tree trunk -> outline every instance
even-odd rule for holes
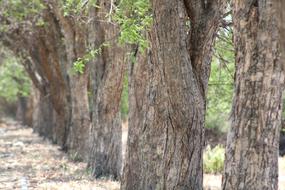
[[[284,13],[285,5],[285,1],[283,0],[276,0],[274,3],[275,6],[274,7],[276,11],[276,15],[278,19],[278,26],[280,37],[281,50],[282,54],[282,58],[284,61],[285,55],[285,23],[285,11]],[[283,60],[283,66],[284,68],[285,63]]]
[[[244,0],[245,1],[233,0],[233,7],[234,31],[234,42],[236,55],[235,94],[233,103],[231,128],[228,134],[227,143],[224,175],[223,176],[222,188],[227,190],[236,189],[249,189],[254,190],[267,189],[278,190],[278,153],[279,131],[281,123],[282,94],[284,78],[284,72],[280,63],[279,58],[278,44],[279,38],[273,6],[273,0],[258,1]]]
[[[121,171],[122,157],[122,130],[121,126],[120,103],[120,99],[123,85],[124,73],[124,62],[114,62],[120,59],[113,59],[114,61],[109,62],[107,66],[108,67],[105,72],[105,76],[101,82],[98,91],[96,98],[96,103],[94,106],[94,110],[93,121],[94,125],[92,129],[92,142],[91,152],[88,164],[91,169],[92,167],[92,173],[95,177],[108,176],[114,179],[119,179]]]
[[[128,133],[127,148],[126,152],[125,161],[121,185],[121,189],[126,189],[130,190],[139,187],[139,180],[141,173],[140,162],[141,158],[139,153],[140,149],[139,143],[140,135],[142,132],[143,127],[142,122],[144,118],[144,111],[146,99],[146,86],[148,77],[147,76],[147,53],[138,53],[138,46],[134,49],[133,56],[137,57],[135,63],[129,61],[128,71],[129,93],[128,99],[129,103],[129,112],[128,116],[129,120],[128,125]]]
[[[34,132],[40,133],[38,134],[49,139],[52,139],[53,137],[53,120],[54,122],[53,113],[54,109],[53,108],[48,95],[44,96],[44,95],[38,92],[37,92],[35,96],[35,108],[33,114],[33,126]]]
[[[120,103],[123,86],[124,75],[126,66],[124,62],[125,51],[118,44],[118,27],[112,23],[108,23],[106,16],[110,10],[111,2],[107,1],[100,1],[99,3],[100,8],[95,17],[94,25],[95,36],[89,38],[96,47],[100,47],[104,43],[108,43],[108,47],[104,47],[101,54],[97,56],[95,63],[95,76],[93,76],[94,84],[93,94],[94,98],[93,126],[91,134],[92,141],[91,142],[91,150],[88,163],[88,167],[92,169],[92,174],[96,177],[107,176],[116,179],[120,178],[122,162],[122,131],[120,109]],[[106,20],[106,22],[102,24],[102,20]]]
[[[153,0],[152,5],[154,18],[152,31],[150,33],[150,39],[151,45],[146,68],[146,78],[140,80],[147,80],[145,89],[145,93],[143,89],[133,95],[143,95],[135,99],[145,102],[141,113],[138,114],[142,117],[141,124],[137,124],[136,118],[130,118],[129,122],[130,132],[128,142],[128,154],[122,187],[124,189],[184,189],[197,190],[202,189],[202,151],[204,140],[204,134],[203,130],[205,117],[205,97],[209,75],[212,49],[214,38],[218,28],[224,6],[224,1],[212,1],[208,3],[201,1],[196,2],[189,0],[176,2],[168,0]],[[186,25],[187,21],[190,22],[191,27]],[[143,74],[141,71],[137,74]]]
[[[47,97],[50,105],[53,111],[49,114],[52,118],[45,117],[43,114],[37,116],[43,116],[43,118],[36,118],[36,120],[41,120],[42,122],[46,119],[48,119],[47,123],[52,123],[52,135],[48,135],[53,141],[58,143],[60,146],[65,147],[67,132],[66,127],[70,122],[70,107],[68,107],[69,101],[69,87],[67,79],[67,67],[66,69],[67,57],[65,47],[62,41],[62,34],[58,19],[55,16],[48,6],[42,11],[41,16],[45,23],[43,26],[34,25],[28,28],[22,27],[18,22],[12,30],[7,33],[1,33],[1,38],[8,47],[17,55],[23,58],[23,64],[34,85],[39,91],[41,97]],[[45,107],[43,102],[38,104],[42,106]]]
[[[18,99],[17,104],[16,119],[16,120],[21,122],[24,125],[28,124],[27,123],[26,119],[27,105],[27,97],[19,96]]]
[[[70,77],[70,81],[71,103],[71,123],[69,128],[68,145],[68,151],[71,156],[74,156],[81,160],[87,160],[89,149],[90,144],[89,139],[91,123],[90,119],[89,108],[87,85],[88,81],[88,73],[81,74],[83,75],[73,74],[77,76]]]
[[[69,83],[71,103],[71,118],[69,129],[68,143],[67,143],[69,155],[75,156],[81,160],[87,160],[90,147],[90,142],[89,142],[91,123],[89,106],[88,91],[87,87],[88,85],[88,80],[89,74],[88,65],[85,65],[84,73],[80,74],[71,72],[72,70],[73,64],[78,58],[82,58],[87,52],[85,45],[86,41],[84,27],[81,27],[81,25],[76,23],[72,23],[74,28],[71,28],[72,31],[68,31],[65,27],[63,27],[65,38],[65,43],[67,54],[67,59],[68,61],[67,66],[69,79]]]
[[[87,89],[89,72],[88,68],[88,64],[85,65],[84,73],[80,74],[72,72],[74,62],[79,58],[82,58],[87,52],[87,22],[86,18],[77,18],[78,15],[70,15],[64,16],[64,12],[59,1],[52,0],[48,0],[46,3],[58,21],[61,31],[63,35],[64,42],[67,61],[66,65],[64,66],[67,71],[68,80],[70,97],[71,110],[70,112],[68,132],[67,147],[69,154],[73,157],[80,160],[87,160],[87,156],[89,151],[89,140],[91,124],[88,97],[88,93]]]

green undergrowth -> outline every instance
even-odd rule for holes
[[[204,173],[214,174],[218,174],[222,173],[224,166],[225,152],[225,148],[221,145],[217,145],[216,147],[212,148],[208,145],[205,150],[203,156],[203,163]]]

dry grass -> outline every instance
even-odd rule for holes
[[[93,180],[86,169],[86,164],[77,162],[75,163],[69,160],[63,152],[59,151],[59,147],[52,144],[46,140],[44,140],[36,134],[32,133],[32,129],[28,128],[24,128],[14,123],[7,125],[0,123],[0,190],[4,190],[25,189],[22,187],[27,186],[29,190],[113,190],[118,190],[120,183],[104,179],[98,180]],[[221,183],[221,175],[216,175],[204,174],[204,190],[219,190]],[[279,158],[279,190],[285,190],[285,158]],[[124,123],[123,132],[123,144],[125,149],[127,137],[127,128]]]
[[[204,174],[204,189],[207,190],[220,190],[221,188],[221,180],[222,176],[220,175],[218,175]],[[285,157],[279,157],[279,189],[281,190],[285,190]]]
[[[52,145],[47,141],[32,133],[32,129],[27,128],[23,128],[20,126],[15,124],[7,126],[1,123],[0,128],[0,189],[7,190],[20,189],[26,186],[30,189],[43,190],[98,190],[115,190],[119,189],[119,183],[117,182],[106,180],[93,180],[88,176],[90,176],[86,170],[86,163],[75,163],[70,161],[65,154],[59,151],[59,147]]]

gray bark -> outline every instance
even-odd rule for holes
[[[94,43],[93,45],[98,48],[104,43],[108,43],[108,47],[103,47],[102,52],[95,60],[93,68],[95,68],[93,72],[93,98],[94,96],[93,105],[93,125],[91,135],[92,140],[91,143],[91,151],[89,156],[88,167],[92,170],[92,174],[96,177],[107,176],[116,179],[120,178],[122,163],[122,133],[120,109],[120,103],[125,70],[126,67],[124,61],[125,52],[123,48],[118,45],[118,27],[112,23],[110,23],[106,20],[106,16],[110,10],[111,2],[102,0],[97,2],[100,8],[95,11],[93,26],[94,36],[91,35],[89,40]],[[103,19],[107,22],[102,22]]]
[[[67,144],[66,144],[69,154],[73,157],[75,157],[80,160],[87,160],[87,156],[90,149],[89,145],[90,143],[89,138],[90,134],[91,122],[89,111],[88,89],[87,89],[89,72],[88,68],[88,64],[85,65],[85,69],[83,74],[73,73],[72,70],[73,64],[78,58],[82,58],[87,52],[87,21],[83,18],[79,18],[75,15],[64,16],[63,10],[61,9],[60,2],[53,0],[47,0],[46,2],[55,17],[58,21],[63,36],[67,62],[64,66],[67,71],[67,75],[69,87],[68,89],[71,107],[70,108],[70,113],[68,131]]]
[[[124,178],[121,189],[202,189],[202,151],[204,140],[204,134],[203,130],[205,117],[205,97],[209,75],[210,66],[213,42],[217,31],[224,8],[224,1],[211,1],[205,4],[205,1],[180,1],[176,2],[167,0],[152,0],[152,5],[154,20],[153,26],[149,36],[151,45],[145,65],[137,68],[143,69],[137,74],[142,75],[145,66],[146,78],[140,80],[147,80],[141,83],[143,87],[136,95],[143,95],[135,99],[144,102],[143,108],[138,114],[141,119],[140,123],[130,115],[129,123],[130,127],[130,135],[128,141],[128,147],[129,151],[127,155],[125,168]],[[190,28],[185,25],[188,20],[190,23]],[[134,104],[129,106],[137,109]],[[131,103],[136,103],[131,98]]]
[[[129,96],[128,94],[129,107],[129,111],[128,118],[129,116],[128,128],[128,134],[127,147],[122,178],[121,189],[135,189],[139,187],[139,180],[141,173],[140,160],[141,162],[140,147],[139,143],[140,141],[140,136],[142,132],[143,127],[142,123],[144,115],[145,103],[147,100],[145,94],[146,94],[147,74],[147,57],[148,57],[146,52],[142,53],[138,53],[138,47],[135,47],[133,51],[133,55],[136,59],[135,64],[130,60],[128,66]]]
[[[276,15],[274,17],[273,0],[258,1],[244,0],[246,1],[233,0],[233,7],[234,31],[234,41],[236,56],[235,93],[232,111],[232,121],[230,130],[228,134],[226,151],[225,168],[223,177],[222,188],[227,190],[236,189],[249,189],[253,190],[268,189],[278,189],[278,152],[279,134],[281,122],[282,98],[282,86],[284,82],[284,73],[279,58],[280,56],[278,48],[279,42],[279,36],[277,28]]]

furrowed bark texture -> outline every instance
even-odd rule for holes
[[[61,31],[59,22],[49,9],[44,12],[44,20],[48,23],[41,32],[42,44],[43,47],[39,48],[44,52],[46,52],[47,61],[41,64],[44,70],[46,77],[49,81],[50,94],[52,103],[55,111],[53,115],[55,119],[54,126],[54,141],[58,144],[63,148],[66,146],[67,136],[67,129],[69,124],[70,116],[70,106],[69,108],[70,100],[69,95],[70,97],[69,85],[67,75],[67,68],[66,70],[67,59],[65,47],[62,41],[63,36]]]
[[[80,74],[72,72],[73,63],[79,58],[83,58],[83,56],[87,53],[87,23],[86,19],[82,18],[77,18],[77,16],[72,15],[64,16],[63,11],[60,6],[60,2],[53,0],[47,0],[46,2],[52,12],[59,23],[63,36],[67,62],[65,66],[68,72],[67,73],[69,88],[71,109],[70,114],[70,120],[68,130],[67,147],[69,154],[78,159],[83,160],[87,160],[87,156],[90,149],[89,145],[90,143],[89,139],[91,124],[90,116],[89,111],[88,93],[87,89],[89,72],[87,63],[85,63],[85,67],[84,72]]]
[[[133,136],[128,138],[128,149],[138,150],[136,152],[130,152],[127,154],[123,184],[122,185],[123,189],[202,189],[202,151],[204,140],[204,134],[203,130],[205,117],[205,97],[209,75],[210,66],[213,42],[218,28],[224,6],[224,1],[211,1],[205,5],[205,1],[186,1],[152,0],[153,18],[153,26],[149,36],[151,45],[148,57],[146,72],[146,90],[142,97],[137,97],[146,102],[145,106],[139,114],[142,117],[141,124],[136,124],[136,119],[130,118],[129,122],[130,126],[130,135],[137,135],[138,139],[134,140]],[[188,20],[190,23],[190,28],[185,25]],[[133,171],[138,169],[139,173]]]
[[[140,159],[140,150],[139,141],[142,128],[142,123],[144,115],[145,103],[147,99],[145,95],[146,94],[147,74],[147,63],[148,57],[146,52],[142,53],[138,53],[138,47],[134,47],[133,53],[136,58],[135,64],[129,60],[128,69],[128,83],[129,93],[128,97],[129,105],[129,111],[128,118],[129,116],[128,128],[128,133],[127,148],[125,156],[124,166],[121,187],[121,189],[136,189],[139,185],[139,179],[141,174]]]
[[[275,6],[274,7],[276,11],[276,15],[278,19],[278,26],[279,32],[280,38],[279,36],[280,41],[281,55],[281,60],[285,60],[285,10],[285,1],[281,0],[275,0],[274,3]],[[285,61],[282,61],[283,69],[285,68]]]
[[[276,18],[273,6],[273,0],[256,1],[246,0],[245,1],[233,0],[233,7],[234,29],[234,42],[236,54],[235,96],[233,103],[231,128],[228,135],[226,152],[225,167],[222,185],[222,189],[229,190],[236,189],[243,190],[247,189],[256,190],[264,189],[269,190],[278,189],[278,153],[279,131],[281,123],[282,98],[282,94],[284,79],[284,72],[281,64],[279,60],[279,53],[278,49],[279,37],[277,26]]]
[[[53,115],[54,119],[53,128],[54,126],[53,135],[53,141],[59,144],[60,146],[65,147],[67,139],[67,127],[69,122],[68,120],[70,116],[69,105],[68,107],[69,101],[68,97],[69,95],[69,86],[66,75],[66,71],[65,66],[67,61],[66,56],[63,52],[65,52],[64,46],[60,40],[62,37],[59,25],[54,16],[50,12],[46,12],[45,19],[48,23],[48,27],[40,28],[39,34],[38,41],[33,45],[37,47],[36,55],[40,61],[41,72],[48,82],[47,84],[48,94],[50,101],[54,109],[54,113]]]
[[[97,2],[100,7],[101,8],[96,10],[95,20],[93,24],[95,32],[93,38],[91,35],[90,40],[94,39],[94,45],[98,48],[104,43],[108,43],[108,47],[103,47],[102,52],[96,59],[94,64],[95,69],[93,77],[94,83],[93,90],[94,100],[93,107],[94,111],[92,116],[93,120],[93,125],[91,134],[92,142],[91,140],[92,145],[88,163],[88,167],[92,169],[92,173],[95,177],[108,176],[118,180],[121,174],[122,162],[122,133],[120,109],[120,103],[123,86],[124,76],[126,66],[124,62],[125,51],[119,46],[117,41],[119,32],[118,27],[112,23],[109,23],[106,19],[111,6],[111,2],[103,0]],[[106,20],[106,22],[102,22],[102,20]]]

